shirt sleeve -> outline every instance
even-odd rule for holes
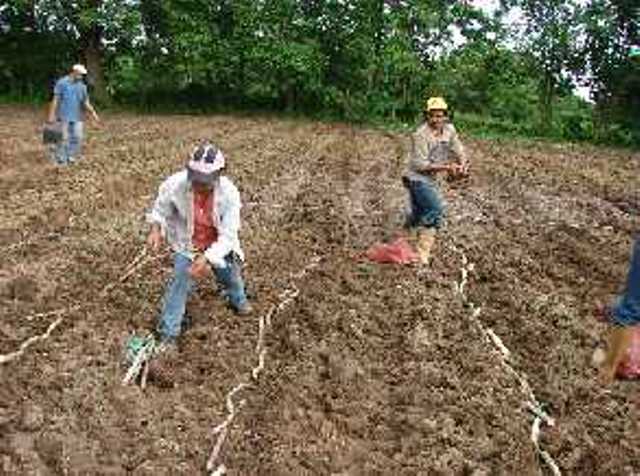
[[[88,100],[89,99],[88,94],[88,90],[86,85],[84,84],[83,83],[83,87],[82,92],[83,90],[82,104],[85,104]]]
[[[173,205],[172,200],[174,184],[171,176],[160,185],[158,194],[151,209],[147,214],[147,222],[151,224],[157,224],[161,226],[164,231],[167,225],[167,221],[173,212]]]
[[[419,129],[413,133],[411,137],[410,156],[410,168],[414,171],[418,172],[426,166],[428,165],[429,151],[429,145],[421,129]]]
[[[241,201],[239,192],[235,186],[231,184],[226,192],[225,203],[221,204],[220,215],[220,222],[218,226],[218,239],[206,250],[204,254],[207,260],[215,267],[226,267],[224,257],[234,249],[240,227],[240,221]]]
[[[452,126],[452,128],[450,141],[451,149],[456,158],[459,162],[463,164],[468,162],[468,158],[467,158],[465,150],[454,127]]]
[[[56,81],[53,92],[54,95],[59,97],[62,95],[63,91],[63,85],[62,80],[57,80],[59,81]]]

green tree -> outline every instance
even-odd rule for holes
[[[40,40],[55,38],[58,40],[45,49],[49,53],[54,48],[64,45],[66,58],[83,61],[87,64],[97,100],[107,100],[104,72],[105,55],[109,52],[120,50],[131,44],[142,34],[139,11],[136,7],[138,2],[125,2],[118,0],[80,0],[73,2],[64,2],[56,0],[9,0],[5,6],[5,16],[9,18],[9,29],[7,37],[18,37],[25,32],[31,33],[25,46],[33,52],[38,54],[38,44]],[[55,64],[57,72],[70,66]],[[54,56],[59,52],[54,50]]]
[[[577,55],[575,39],[578,35],[580,24],[580,10],[578,4],[573,0],[514,0],[503,3],[512,7],[516,6],[521,9],[524,20],[524,31],[516,35],[519,50],[531,60],[533,66],[539,73],[539,80],[538,85],[541,120],[540,124],[541,132],[548,133],[553,123],[553,100],[558,94],[561,87],[565,85],[571,72],[577,69]]]
[[[587,60],[583,73],[597,106],[596,111],[597,132],[600,139],[605,140],[611,134],[616,121],[625,124],[634,129],[640,143],[640,91],[638,67],[628,61],[628,52],[631,45],[640,43],[640,9],[636,1],[622,0],[591,0],[586,7],[583,20],[585,41],[583,47],[583,54]]]
[[[37,99],[44,99],[51,89],[56,70],[59,64],[71,61],[67,52],[70,46],[62,36],[45,31],[41,31],[36,14],[34,2],[26,2],[11,2],[0,8],[0,94]]]

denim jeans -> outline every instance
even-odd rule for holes
[[[413,180],[406,178],[402,180],[409,192],[411,205],[411,212],[407,219],[406,225],[409,227],[421,227],[434,228],[438,229],[442,226],[445,214],[445,204],[435,181],[425,176],[424,181]]]
[[[163,303],[163,309],[158,324],[158,331],[162,339],[172,341],[180,335],[188,297],[195,287],[195,283],[188,273],[192,262],[190,258],[180,253],[176,253],[174,257],[174,268],[173,275],[166,288]],[[238,309],[246,304],[245,286],[241,274],[241,266],[239,258],[232,252],[225,257],[226,267],[213,267],[215,277],[223,289],[223,293],[233,308]]]
[[[640,236],[637,237],[633,248],[627,279],[625,293],[621,295],[613,309],[613,318],[614,324],[622,326],[630,326],[640,324]]]
[[[71,122],[62,122],[63,138],[61,142],[53,146],[51,151],[52,159],[56,164],[67,164],[72,162],[80,155],[83,138],[83,121]]]

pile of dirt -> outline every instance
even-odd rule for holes
[[[428,267],[376,265],[362,260],[362,254],[372,243],[391,237],[402,221],[407,199],[400,178],[404,166],[406,137],[340,125],[261,118],[106,115],[104,129],[89,129],[85,158],[72,167],[61,168],[45,162],[39,140],[39,112],[26,109],[0,108],[0,186],[4,205],[0,210],[0,355],[15,351],[29,337],[44,333],[56,318],[64,318],[47,339],[33,344],[22,356],[0,367],[0,473],[15,474],[202,474],[216,439],[211,430],[227,419],[226,394],[242,381],[252,383],[235,395],[236,413],[216,462],[225,466],[228,474],[547,474],[530,439],[532,416],[525,406],[527,396],[473,320],[453,284],[460,280],[462,252],[474,264],[466,294],[480,308],[479,323],[495,332],[512,352],[512,362],[558,423],[554,428],[543,427],[541,443],[564,473],[614,475],[640,473],[640,435],[634,383],[617,383],[608,391],[597,386],[589,360],[605,328],[589,316],[593,300],[621,290],[637,219],[639,158],[622,151],[586,147],[465,140],[474,162],[472,179],[445,187],[450,217],[438,239],[436,256]],[[190,144],[207,136],[221,145],[244,201],[242,239],[247,257],[245,273],[256,311],[255,316],[236,318],[211,286],[203,285],[188,307],[194,323],[182,339],[173,388],[122,386],[122,344],[130,332],[152,329],[172,262],[168,254],[149,260],[121,284],[119,279],[141,250],[147,229],[143,218],[162,178],[183,166]],[[249,376],[257,364],[258,319],[286,299],[285,290],[297,291],[294,299],[271,316],[264,370],[255,381]],[[319,264],[300,277],[296,275],[317,259]]]

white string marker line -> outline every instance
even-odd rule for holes
[[[30,337],[20,345],[18,350],[10,353],[0,355],[0,364],[4,364],[22,356],[28,347],[39,341],[46,340],[65,318],[63,315],[83,308],[87,304],[77,304],[72,306],[66,307],[51,311],[34,314],[26,317],[27,322],[35,318],[58,315],[59,317],[49,325],[48,329],[44,334]],[[107,284],[98,294],[103,297],[118,285],[122,283],[132,275],[145,264],[161,256],[153,257],[147,255],[146,246],[127,266],[125,272],[116,282]]]
[[[4,253],[10,252],[21,247],[30,245],[40,240],[56,238],[62,235],[59,233],[49,233],[44,235],[32,237],[0,248],[0,251]]]
[[[8,354],[0,355],[0,365],[11,361],[23,355],[27,348],[32,345],[38,341],[44,340],[48,338],[56,327],[63,321],[63,317],[59,317],[49,325],[46,332],[44,334],[37,336],[33,336],[28,339],[22,343],[17,351],[12,352]]]
[[[29,315],[24,318],[25,320],[30,321],[44,317],[55,316],[69,312],[75,311],[81,307],[79,304],[74,306],[61,308],[55,310],[43,312],[38,313]]]
[[[212,474],[211,476],[221,476],[225,474],[226,474],[226,469],[225,465],[222,465],[216,469]]]
[[[543,450],[540,446],[539,442],[540,430],[541,423],[543,419],[539,417],[536,417],[532,425],[531,439],[536,449],[545,463],[547,464],[555,476],[561,476],[561,472],[559,467],[547,451]]]
[[[147,248],[143,247],[139,253],[127,266],[124,272],[117,281],[108,284],[99,292],[100,296],[105,296],[117,286],[125,281],[143,266],[148,263],[165,256],[165,253],[154,256],[154,255],[147,255]]]
[[[473,270],[474,264],[470,263],[464,252],[452,245],[453,250],[461,256],[462,266],[460,271],[461,277],[460,282],[454,282],[455,290],[459,295],[463,304],[471,309],[471,320],[481,332],[489,343],[493,345],[495,351],[500,357],[501,365],[512,375],[516,378],[527,398],[525,405],[534,415],[531,432],[531,439],[538,454],[551,470],[555,476],[562,476],[558,465],[548,453],[541,448],[539,441],[542,422],[552,428],[555,424],[555,420],[544,410],[543,406],[537,399],[531,387],[526,379],[510,365],[511,353],[497,334],[491,328],[485,327],[478,318],[481,312],[482,307],[476,307],[474,303],[468,300],[465,290],[467,285],[469,272]]]
[[[300,290],[293,282],[289,288],[279,294],[280,302],[271,306],[267,313],[258,317],[258,335],[255,350],[258,360],[257,364],[251,371],[249,379],[236,385],[226,396],[227,418],[212,430],[212,436],[217,435],[216,441],[207,462],[206,467],[211,476],[219,476],[225,474],[228,468],[223,464],[215,466],[229,431],[229,427],[238,413],[233,399],[234,395],[252,385],[258,378],[265,366],[267,351],[265,344],[265,336],[271,325],[273,317],[291,304],[299,296]],[[299,272],[290,276],[295,280],[299,280],[320,263],[321,257],[315,256],[308,265]],[[238,411],[247,402],[243,398],[238,405]]]
[[[236,408],[232,397],[250,384],[243,382],[234,387],[226,396],[226,402],[227,416],[224,421],[212,430],[212,435],[218,435],[216,442],[208,460],[206,466],[208,471],[213,471],[213,467],[221,451],[223,443],[226,439],[229,430],[229,426],[236,416]],[[241,408],[247,400],[240,400],[238,407]],[[222,464],[212,474],[221,471]]]

